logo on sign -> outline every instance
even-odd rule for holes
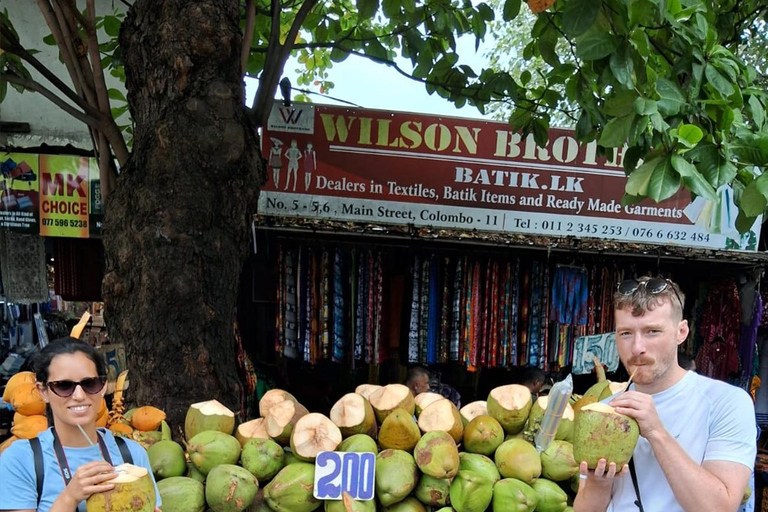
[[[352,499],[362,501],[372,500],[374,495],[375,467],[375,454],[368,452],[320,452],[316,459],[315,467],[314,498],[321,500],[341,500],[345,491]]]
[[[268,121],[268,130],[275,131],[309,134],[314,134],[314,110],[311,106],[296,104],[289,107],[284,106],[276,102],[273,106]]]

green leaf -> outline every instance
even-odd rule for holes
[[[735,226],[740,233],[745,233],[751,230],[751,229],[754,224],[757,217],[749,217],[744,214],[743,210],[740,209],[736,219]]]
[[[658,78],[656,86],[656,90],[660,97],[658,104],[659,111],[662,115],[671,116],[679,114],[684,105],[686,105],[686,98],[679,86],[667,78]]]
[[[57,44],[53,34],[49,34],[43,38],[43,42],[47,45],[52,46],[56,46]]]
[[[608,33],[594,33],[583,37],[577,40],[576,47],[576,53],[577,57],[586,61],[597,60],[601,59],[611,54],[616,48],[618,44],[614,36]]]
[[[699,145],[687,153],[688,158],[698,163],[697,167],[711,185],[716,189],[725,184],[729,183],[736,177],[737,169],[735,165],[727,159],[715,145],[710,143],[699,144]]]
[[[587,31],[594,25],[601,7],[603,3],[592,0],[569,0],[563,9],[562,19],[563,29],[566,34],[571,37],[579,36]]]
[[[695,166],[679,155],[672,155],[671,160],[672,165],[682,178],[683,182],[687,188],[696,194],[712,201],[717,201],[718,198],[715,190],[702,174],[697,170]]]
[[[121,24],[121,20],[115,16],[106,16],[103,18],[104,22],[104,30],[107,35],[111,37],[118,37]]]
[[[359,18],[364,19],[372,19],[375,15],[379,7],[379,0],[356,0],[356,5],[358,10],[358,14]]]
[[[734,87],[732,82],[731,82],[718,71],[715,67],[708,63],[705,68],[705,75],[708,81],[712,86],[716,90],[724,97],[730,97],[734,92]]]
[[[640,97],[639,97],[634,100],[635,113],[639,115],[650,115],[658,112],[657,102],[656,101]]]
[[[657,202],[667,199],[675,194],[679,190],[681,183],[681,177],[673,166],[670,157],[663,157],[651,174],[648,184],[648,197]]]
[[[689,124],[683,124],[677,129],[678,140],[689,148],[696,146],[702,139],[704,135],[703,131],[697,126]]]
[[[520,11],[521,5],[521,0],[505,0],[503,10],[503,21],[510,21],[517,17]]]
[[[752,95],[747,102],[752,113],[752,119],[754,120],[757,130],[760,130],[763,126],[765,122],[765,110],[760,101],[756,96]]]
[[[634,65],[630,55],[628,45],[624,43],[612,54],[609,62],[611,71],[619,83],[628,89],[632,89],[634,86],[633,74],[634,70]]]
[[[768,204],[768,173],[765,173],[746,186],[741,196],[740,208],[747,217],[756,217],[763,214]]]
[[[658,157],[645,162],[638,168],[631,172],[627,181],[625,188],[626,193],[631,196],[644,197],[648,195],[648,187],[651,175],[659,162],[659,158]]]
[[[737,138],[734,142],[729,145],[730,152],[742,163],[750,164],[761,167],[768,166],[768,133],[762,132],[763,133],[750,134]]]
[[[635,101],[637,98],[637,94],[633,91],[620,91],[605,102],[604,111],[609,116],[618,117],[628,115],[635,112]]]
[[[111,89],[108,89],[108,95],[110,99],[115,100],[119,100],[125,102],[127,101],[125,97],[121,91],[117,89],[113,88],[109,88]]]
[[[542,58],[546,63],[555,68],[559,67],[561,64],[556,49],[558,38],[558,33],[554,30],[546,30],[538,39],[538,49]]]
[[[658,12],[657,5],[649,0],[636,0],[629,3],[629,22],[632,27],[639,25],[651,26],[655,24]]]
[[[599,146],[613,148],[623,146],[628,139],[632,124],[635,118],[634,114],[624,116],[612,119],[604,128],[598,141]]]

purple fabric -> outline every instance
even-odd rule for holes
[[[758,329],[761,324],[763,305],[762,296],[756,292],[750,325],[742,324],[742,331],[741,340],[739,348],[739,358],[741,362],[741,372],[742,378],[747,377],[751,377],[753,370],[753,362],[757,340],[757,333]]]

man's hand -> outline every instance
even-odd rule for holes
[[[579,466],[579,490],[574,505],[574,511],[585,512],[592,512],[605,511],[610,503],[612,487],[615,478],[624,476],[630,471],[626,464],[618,474],[616,472],[617,468],[615,462],[607,463],[606,459],[600,459],[594,471],[589,471],[587,462],[582,461]]]
[[[653,399],[650,395],[636,391],[627,391],[612,400],[609,405],[615,409],[618,413],[628,416],[636,420],[640,430],[640,434],[645,438],[650,440],[655,433],[665,432],[664,427],[659,417],[654,404]]]

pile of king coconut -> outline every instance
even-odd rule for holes
[[[363,385],[338,400],[328,416],[310,412],[289,393],[280,389],[267,392],[259,403],[260,418],[236,425],[234,413],[216,400],[193,404],[186,415],[184,447],[171,440],[159,440],[147,450],[163,502],[163,512],[311,512],[323,506],[326,512],[452,512],[566,512],[578,486],[578,460],[587,460],[592,468],[601,456],[621,466],[630,458],[639,434],[634,420],[618,415],[609,407],[596,403],[624,385],[602,381],[567,407],[553,443],[540,454],[532,443],[548,403],[545,396],[534,402],[528,388],[514,384],[493,389],[486,401],[473,402],[459,410],[450,401],[435,393],[423,393],[414,398],[407,387],[396,383],[385,386]],[[374,501],[319,501],[313,497],[315,458],[321,451],[368,452],[376,454]]]

